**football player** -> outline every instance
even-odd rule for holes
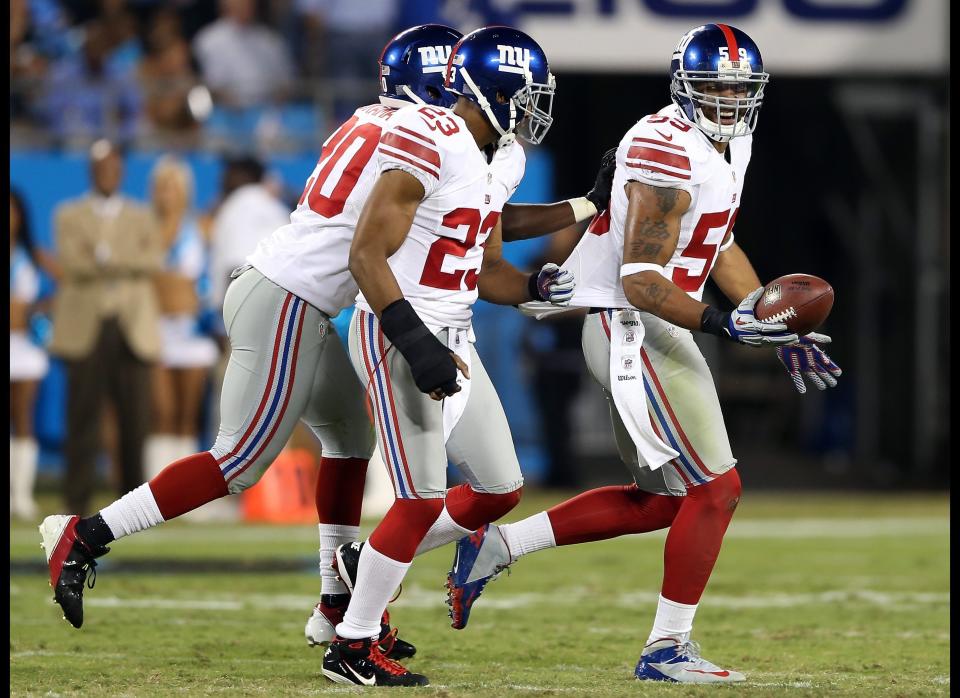
[[[448,577],[448,601],[455,629],[466,626],[471,608],[486,583],[520,557],[541,549],[669,528],[665,545],[663,582],[655,619],[634,674],[638,679],[693,683],[743,681],[743,673],[721,668],[699,656],[699,648],[690,638],[694,616],[742,490],[711,374],[690,333],[704,331],[752,347],[776,348],[802,393],[804,376],[821,389],[836,385],[840,370],[817,345],[831,341],[826,335],[796,336],[782,324],[758,321],[752,310],[762,291],[758,277],[733,232],[759,110],[768,79],[757,46],[742,30],[723,24],[708,24],[688,31],[677,46],[670,66],[672,104],[640,120],[627,132],[619,147],[610,209],[597,216],[563,268],[575,272],[578,283],[570,305],[591,307],[582,332],[587,367],[606,392],[620,457],[632,473],[634,485],[594,489],[515,524],[486,526],[458,542],[453,569]],[[708,275],[737,307],[727,313],[700,301]]]
[[[485,27],[465,35],[455,47],[447,67],[447,89],[459,97],[453,109],[413,105],[397,111],[377,145],[378,178],[360,216],[350,251],[350,268],[360,288],[349,337],[351,361],[369,393],[379,445],[391,470],[397,500],[366,542],[338,548],[338,569],[354,594],[324,658],[323,673],[334,682],[363,685],[427,685],[427,677],[413,673],[377,652],[379,619],[415,555],[453,541],[510,511],[519,500],[523,480],[503,408],[473,346],[472,305],[478,298],[510,306],[535,299],[562,306],[568,302],[574,286],[573,275],[550,265],[527,275],[503,260],[501,212],[523,176],[525,159],[516,137],[538,144],[549,129],[555,83],[540,45],[524,33],[508,27]],[[459,467],[468,483],[447,490],[447,460]],[[344,555],[356,561],[345,567]]]
[[[248,257],[248,265],[235,270],[223,310],[232,351],[221,394],[221,425],[213,448],[170,464],[154,478],[90,517],[58,515],[47,517],[40,527],[56,600],[69,623],[79,628],[83,621],[82,593],[85,581],[112,541],[162,523],[226,495],[239,493],[256,483],[285,444],[298,418],[305,422],[320,439],[323,451],[316,495],[320,537],[321,597],[304,630],[311,645],[328,642],[348,603],[347,589],[336,577],[331,564],[336,546],[357,539],[367,463],[375,444],[363,390],[329,319],[353,304],[358,289],[348,269],[348,252],[358,217],[379,170],[378,145],[399,108],[411,104],[428,109],[451,103],[452,97],[443,88],[447,58],[462,34],[446,26],[424,25],[402,32],[389,42],[380,57],[380,103],[361,108],[328,138],[289,225],[279,228]],[[601,172],[588,196],[550,204],[506,206],[503,219],[516,239],[592,217],[609,196],[613,166]],[[394,657],[411,657],[416,648],[396,638],[385,610],[379,627],[380,649]],[[511,152],[522,161],[519,145]]]

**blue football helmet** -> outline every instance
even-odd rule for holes
[[[412,102],[440,106],[451,106],[457,99],[445,91],[444,84],[446,67],[454,45],[461,39],[462,33],[452,28],[437,24],[426,24],[410,28],[396,35],[385,47],[379,60],[380,100],[386,106],[402,107]]]
[[[533,144],[541,143],[552,123],[552,106],[555,89],[555,80],[549,69],[546,57],[540,46],[528,35],[516,29],[503,26],[491,26],[478,29],[464,36],[455,47],[448,64],[446,86],[448,91],[476,103],[483,111],[494,128],[500,135],[499,144],[504,145],[519,137]]]
[[[708,24],[694,28],[684,35],[675,49],[671,63],[671,97],[681,110],[685,119],[714,141],[727,142],[732,138],[752,133],[755,128],[765,86],[769,80],[769,74],[764,71],[760,52],[754,41],[743,30],[724,24]]]

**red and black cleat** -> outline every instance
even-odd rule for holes
[[[90,589],[94,586],[96,578],[96,559],[110,551],[106,546],[90,546],[77,535],[76,526],[80,519],[77,515],[53,515],[45,518],[39,527],[50,573],[50,584],[54,591],[54,599],[61,608],[65,619],[76,628],[81,628],[83,621],[83,590],[85,583]]]
[[[322,668],[323,675],[337,683],[371,686],[424,686],[429,684],[427,677],[411,672],[400,664],[388,658],[380,649],[376,640],[370,639],[347,639],[335,637],[325,652]]]

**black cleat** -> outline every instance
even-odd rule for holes
[[[323,674],[335,683],[369,686],[425,686],[430,683],[425,676],[412,673],[398,663],[390,659],[379,649],[377,641],[368,638],[353,640],[335,637],[325,652],[322,668]]]
[[[45,518],[39,527],[50,573],[50,584],[54,591],[54,599],[63,611],[64,618],[76,628],[81,628],[83,621],[83,590],[85,582],[92,589],[96,579],[96,558],[108,553],[110,548],[103,546],[91,546],[79,537],[76,531],[76,525],[79,520],[79,516],[53,515]]]
[[[337,547],[334,558],[333,565],[338,577],[346,586],[350,594],[352,595],[356,581],[360,555],[365,543],[355,541],[348,544],[344,544]]]
[[[395,628],[391,628],[389,612],[385,610],[381,619],[381,631],[379,636],[378,643],[380,648],[388,658],[395,660],[408,659],[416,654],[416,647],[410,643],[398,637],[398,630]]]

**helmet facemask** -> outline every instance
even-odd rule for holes
[[[676,70],[671,86],[671,93],[678,104],[686,103],[692,105],[695,125],[711,139],[720,142],[726,142],[733,138],[750,134],[755,129],[765,87],[770,78],[767,72],[753,72],[749,63],[742,61],[735,62],[721,61],[718,71],[698,71]]]
[[[524,75],[527,83],[521,87],[507,100],[498,92],[497,99],[498,107],[505,106],[505,119],[498,119],[492,104],[477,86],[465,68],[459,67],[460,74],[465,83],[463,93],[447,88],[448,92],[473,98],[486,115],[489,122],[500,135],[497,147],[502,147],[511,143],[518,137],[532,144],[540,144],[554,121],[551,115],[555,88],[555,80],[552,74],[548,73],[548,83],[535,83],[529,68],[525,68]]]
[[[515,132],[518,137],[532,144],[536,145],[541,143],[552,124],[553,118],[551,114],[555,90],[555,80],[553,75],[548,73],[548,84],[531,82],[518,90],[511,99],[512,104],[516,106],[516,112],[519,112],[519,119],[515,127]],[[511,115],[515,114],[512,109]]]

